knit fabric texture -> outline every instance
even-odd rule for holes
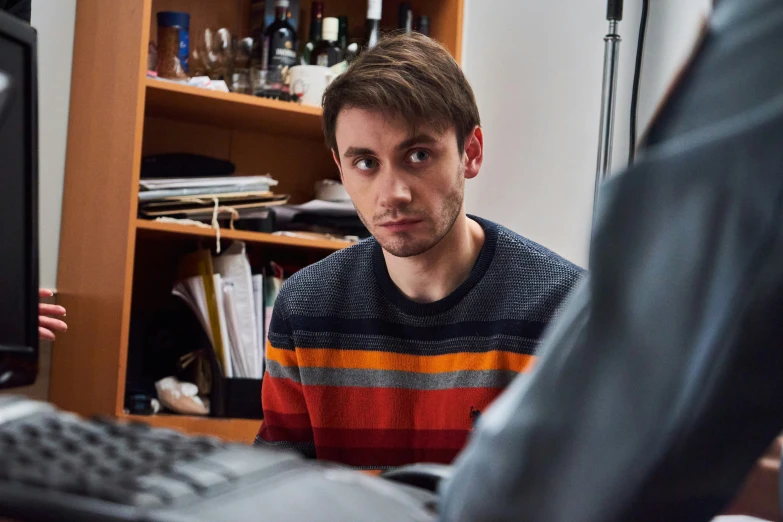
[[[480,414],[517,375],[531,369],[540,336],[582,273],[581,269],[539,245],[489,221],[470,216],[484,228],[485,242],[468,279],[445,299],[424,304],[411,301],[391,282],[380,245],[373,238],[360,242],[296,273],[285,283],[275,303],[267,345],[267,363],[262,389],[264,420],[256,440],[257,445],[293,448],[311,457],[344,463],[354,467],[383,469],[416,462],[450,463],[461,449]]]

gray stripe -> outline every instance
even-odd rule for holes
[[[422,390],[442,390],[446,389],[484,387],[495,388],[504,388],[519,374],[511,370],[467,370],[437,373],[422,373],[391,370],[329,368],[313,367],[303,367],[295,368],[283,366],[275,361],[267,361],[267,370],[272,377],[289,379],[305,385],[324,386],[399,388]]]
[[[303,331],[296,331],[294,335],[298,348],[327,348],[338,347],[342,349],[380,351],[390,351],[415,355],[438,355],[464,351],[477,352],[484,352],[496,350],[529,355],[535,354],[538,344],[537,340],[499,334],[491,337],[472,337],[454,338],[443,341],[425,341],[395,338],[377,335],[340,334],[336,333],[314,333]]]
[[[519,374],[509,370],[465,371],[448,372],[432,374],[427,374],[389,370],[343,369],[303,367],[299,369],[304,385],[323,386],[390,388],[421,390],[440,390],[483,387],[492,388],[504,388]]]
[[[285,378],[301,384],[300,372],[298,367],[289,367],[281,365],[279,362],[267,359],[266,364],[266,369],[270,376],[276,378]]]

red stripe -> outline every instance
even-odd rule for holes
[[[471,410],[483,411],[503,390],[495,388],[475,388],[440,390],[414,390],[386,388],[306,386],[304,390],[313,428],[365,429],[450,430],[466,431],[472,428]]]
[[[269,442],[279,441],[296,442],[313,442],[313,432],[310,426],[308,415],[288,415],[266,410],[264,420],[257,435]]]
[[[451,464],[460,451],[455,449],[407,449],[357,448],[350,448],[318,447],[317,452],[318,459],[340,462],[350,466],[360,466],[364,467],[373,466],[381,467],[392,466],[400,466],[413,463],[427,462],[432,463]]]
[[[459,450],[464,446],[469,432],[465,430],[386,430],[382,429],[370,430],[356,430],[315,428],[313,432],[316,444],[325,447],[358,447],[391,449],[396,448],[409,449],[437,449],[441,450],[450,449]]]
[[[268,410],[264,410],[264,424],[288,427],[294,429],[304,429],[311,430],[310,419],[308,414],[287,414]]]
[[[272,377],[267,371],[262,382],[262,404],[265,412],[269,410],[287,414],[308,414],[308,408],[305,402],[302,385],[289,379]]]

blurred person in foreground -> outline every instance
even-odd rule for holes
[[[592,243],[589,276],[584,279],[544,339],[537,368],[528,379],[518,378],[482,417],[468,446],[458,459],[453,478],[442,487],[441,519],[450,522],[499,522],[526,520],[539,522],[705,522],[727,509],[779,521],[779,443],[766,458],[763,452],[783,429],[783,59],[783,0],[721,0],[696,54],[651,128],[643,160],[603,186]]]

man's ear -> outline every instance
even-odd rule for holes
[[[466,179],[471,179],[477,176],[483,163],[483,151],[484,147],[483,132],[480,126],[476,126],[470,134],[466,138],[464,144],[464,150],[465,170],[464,174]]]
[[[335,149],[331,149],[333,159],[337,167],[340,174],[341,181],[343,181],[343,175],[338,153]]]

